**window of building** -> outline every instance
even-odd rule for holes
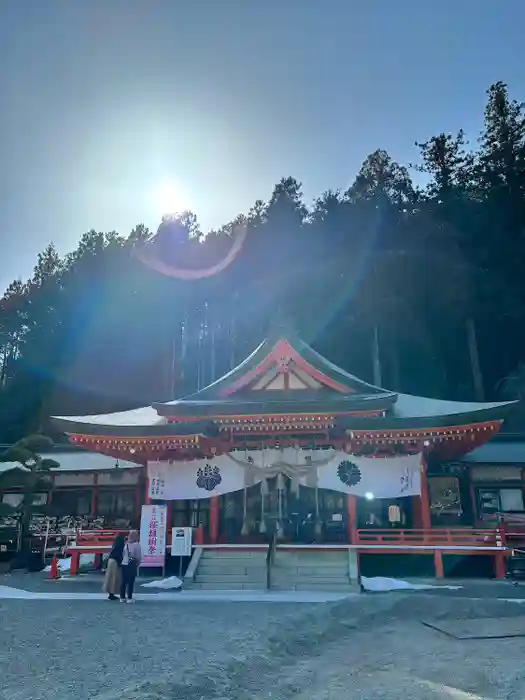
[[[478,500],[480,516],[484,520],[494,518],[500,513],[509,513],[516,512],[520,513],[525,511],[523,495],[523,491],[520,487],[511,488],[492,488],[478,490]]]
[[[107,520],[126,519],[133,519],[135,514],[135,489],[101,489],[98,491],[97,508],[97,515],[104,516]]]
[[[23,498],[23,493],[6,493],[2,495],[2,503],[3,503],[16,509],[21,503]]]
[[[51,506],[51,510],[53,514],[59,517],[70,516],[79,517],[89,515],[91,510],[92,490],[75,490],[77,489],[65,490],[59,489],[53,492]]]
[[[502,512],[524,512],[524,507],[523,492],[521,488],[500,489],[500,503]]]
[[[440,476],[428,478],[428,487],[430,503],[432,524],[439,525],[458,525],[461,521],[462,512],[459,480],[457,477]]]
[[[2,495],[1,502],[13,507],[17,507],[21,504],[23,497],[23,493],[5,493]],[[47,503],[48,495],[47,493],[38,493],[34,494],[33,501],[33,505],[36,506],[44,505]]]
[[[207,529],[209,525],[209,499],[200,499],[198,500],[174,500],[172,504],[172,527],[202,527]]]

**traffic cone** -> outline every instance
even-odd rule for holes
[[[60,578],[60,571],[59,569],[57,555],[55,554],[52,561],[50,569],[50,573],[49,578],[53,580],[56,580]]]

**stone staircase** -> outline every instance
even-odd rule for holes
[[[354,550],[340,550],[282,549],[278,547],[274,552],[271,574],[271,589],[283,591],[323,591],[348,593],[359,592],[357,558]],[[250,551],[221,548],[219,549],[200,549],[196,559],[190,565],[186,580],[186,586],[193,589],[216,590],[267,590],[266,558],[267,548]]]
[[[277,590],[316,591],[345,592],[360,592],[358,577],[357,558],[355,550],[315,550],[303,549],[285,550],[277,548],[274,558],[271,575],[271,588]]]
[[[266,548],[254,551],[231,550],[226,548],[214,550],[203,549],[198,563],[193,581],[190,585],[192,589],[219,590],[266,590]]]

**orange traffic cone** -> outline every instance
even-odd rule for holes
[[[51,565],[49,578],[53,580],[56,580],[60,578],[60,571],[59,569],[57,555],[55,554],[52,561]]]

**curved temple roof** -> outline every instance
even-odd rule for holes
[[[408,429],[430,429],[434,427],[457,426],[503,420],[516,402],[485,403],[448,401],[391,392],[363,381],[331,363],[293,334],[263,341],[253,353],[234,369],[203,389],[185,398],[112,414],[52,417],[56,427],[69,434],[125,436],[162,436],[204,433],[220,417],[299,415],[329,414],[341,428],[357,430]]]

